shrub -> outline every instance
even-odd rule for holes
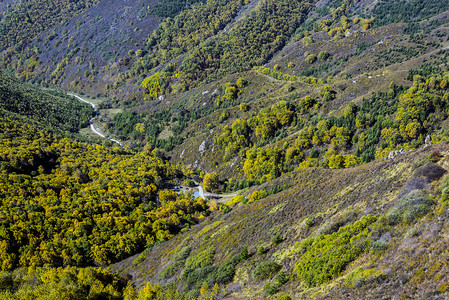
[[[264,190],[260,190],[262,191],[255,191],[249,196],[249,200],[248,203],[252,203],[256,201],[264,198],[268,196],[268,193]]]
[[[0,292],[6,291],[10,290],[9,291],[13,290],[13,286],[14,282],[13,281],[12,274],[9,272],[1,272],[0,275]]]
[[[272,239],[273,244],[277,245],[281,243],[283,240],[283,238],[278,234],[276,234],[273,239],[273,241]]]
[[[305,62],[309,64],[313,64],[317,59],[315,55],[314,54],[310,54],[306,57]]]
[[[322,61],[326,60],[330,55],[328,52],[324,51],[320,51],[318,55],[318,59]]]
[[[206,281],[210,274],[211,274],[215,271],[216,271],[217,267],[213,266],[208,266],[200,268],[199,268],[192,271],[188,272],[188,274],[184,276],[185,280],[186,288],[189,288],[193,286],[196,288],[194,289],[199,289],[203,283],[204,282]]]
[[[235,255],[230,259],[226,261],[223,265],[219,266],[215,273],[213,275],[214,278],[217,283],[222,284],[226,284],[233,281],[237,264],[242,260],[240,255]]]
[[[255,280],[259,280],[268,279],[270,278],[281,269],[281,266],[275,262],[271,261],[267,261],[258,265],[254,271],[253,272],[253,277]]]
[[[174,258],[176,261],[183,260],[187,259],[191,251],[191,247],[187,246],[185,247],[184,247],[178,252],[176,254],[174,257]]]
[[[250,256],[248,250],[247,246],[246,246],[241,250],[240,255],[241,260],[247,260],[249,257]]]
[[[282,270],[276,278],[276,280],[279,285],[283,285],[288,282],[289,279],[288,278],[285,272],[283,271]]]
[[[241,103],[239,108],[240,108],[241,111],[246,112],[249,110],[249,105],[245,103]]]
[[[417,169],[414,173],[414,176],[418,177],[421,176],[425,178],[430,182],[431,182],[440,178],[446,173],[446,170],[438,165],[433,163],[428,163],[422,167]]]
[[[260,256],[266,253],[266,251],[263,246],[261,246],[258,248],[257,255]]]
[[[387,215],[387,219],[390,225],[394,225],[402,222],[409,223],[414,220],[423,216],[430,212],[432,207],[434,203],[433,199],[428,195],[419,190],[413,190],[399,201],[394,208],[393,207]]]
[[[279,290],[279,286],[276,284],[269,284],[269,283],[264,286],[264,290],[266,295],[269,296],[276,294]]]
[[[236,84],[238,88],[242,88],[248,85],[248,81],[246,79],[242,78],[238,78],[236,82]]]
[[[176,262],[168,267],[167,267],[160,273],[159,277],[162,279],[167,279],[173,277],[177,272],[184,264],[184,262],[182,261],[178,261]]]
[[[321,235],[316,238],[310,238],[296,245],[302,255],[295,265],[295,271],[298,277],[304,281],[309,286],[316,286],[339,276],[342,271],[364,251],[368,243],[367,238],[370,232],[368,226],[376,221],[375,217],[368,215],[351,225],[340,228],[339,231],[331,234],[325,234]]]
[[[186,262],[185,271],[184,275],[185,274],[187,274],[192,271],[198,268],[205,268],[203,267],[209,266],[213,264],[213,258],[215,254],[215,247],[211,247],[207,249],[192,257],[189,257]]]

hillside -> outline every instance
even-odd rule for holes
[[[317,168],[292,172],[256,189],[268,191],[274,186],[287,184],[290,188],[252,203],[232,205],[232,212],[222,211],[222,215],[210,219],[169,241],[113,266],[112,270],[128,276],[137,287],[145,287],[148,283],[166,285],[171,283],[192,296],[199,295],[204,286],[209,286],[203,296],[211,295],[215,281],[219,284],[218,298],[232,294],[234,299],[263,299],[265,295],[288,295],[294,299],[314,298],[325,299],[344,298],[348,299],[411,298],[445,298],[447,277],[446,251],[448,218],[444,189],[447,183],[446,168],[447,142],[435,146],[400,155],[390,160],[383,160],[346,170],[329,170]]]
[[[1,99],[0,106],[0,113],[2,118],[15,120],[39,128],[62,134],[67,133],[76,133],[82,128],[88,125],[88,121],[94,112],[89,105],[79,102],[74,97],[69,97],[60,91],[48,90],[42,90],[32,86],[23,83],[7,73],[0,71],[0,95]]]
[[[449,0],[382,0],[188,0],[106,0],[73,2],[51,1],[45,8],[40,1],[0,1],[0,33],[5,37],[0,45],[0,204],[0,298],[11,299],[441,299],[449,298],[447,250],[449,163]],[[90,99],[100,111],[92,126],[123,143],[123,148],[91,134],[88,124],[95,112],[86,104],[66,95],[65,91]]]

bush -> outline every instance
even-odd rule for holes
[[[249,110],[249,105],[245,103],[241,103],[239,108],[240,108],[241,111],[246,112]]]
[[[242,260],[240,256],[236,255],[231,258],[231,259],[227,260],[224,264],[219,267],[213,275],[213,278],[214,276],[216,282],[220,284],[226,284],[233,281],[237,264]]]
[[[288,278],[285,272],[283,271],[281,271],[277,277],[276,280],[279,285],[283,285],[288,282],[289,279]]]
[[[196,288],[194,289],[199,289],[204,281],[205,282],[206,282],[209,275],[216,271],[217,267],[213,266],[205,266],[207,267],[199,268],[189,272],[185,277],[185,280],[186,288],[189,288],[193,286]]]
[[[14,282],[13,281],[12,274],[9,272],[1,272],[0,275],[0,292],[8,291],[12,291]]]
[[[313,64],[317,59],[315,55],[314,54],[310,54],[306,57],[305,62],[309,64]]]
[[[273,244],[277,245],[281,243],[283,240],[283,238],[278,234],[276,234],[273,239],[273,241],[272,239]]]
[[[430,212],[434,203],[433,199],[428,195],[419,190],[413,190],[408,194],[401,199],[396,205],[387,215],[387,219],[390,225],[394,225],[402,222],[409,223],[416,219],[421,217],[425,215]]]
[[[339,276],[342,271],[364,251],[369,241],[367,239],[370,233],[368,226],[376,221],[375,217],[368,215],[351,225],[340,228],[339,231],[331,234],[325,234],[321,235],[316,238],[309,238],[295,246],[299,249],[302,255],[295,265],[295,269],[297,276],[305,282],[309,286],[316,286]]]
[[[276,284],[271,285],[271,283],[270,285],[269,283],[264,286],[264,290],[266,295],[269,296],[276,294],[279,290],[279,286]]]
[[[174,257],[174,258],[176,261],[183,260],[187,259],[191,251],[191,247],[187,246],[185,247],[184,247],[178,252],[176,254]]]
[[[246,260],[250,257],[247,246],[246,246],[241,250],[240,255],[241,260]]]
[[[318,58],[319,60],[323,61],[327,59],[330,55],[329,53],[325,51],[321,51],[320,53],[319,51]]]
[[[259,280],[268,279],[270,278],[281,269],[281,266],[275,262],[271,261],[267,261],[262,263],[257,266],[253,273],[253,277],[255,280]]]
[[[159,277],[162,279],[167,279],[173,277],[177,272],[184,264],[184,262],[182,261],[178,261],[176,262],[168,267],[167,267],[160,273]]]
[[[446,173],[446,170],[438,165],[433,163],[428,163],[422,167],[417,169],[414,174],[414,176],[418,177],[420,176],[424,177],[430,182],[431,182],[440,178]]]
[[[185,270],[184,274],[187,276],[190,272],[198,268],[203,268],[207,266],[209,266],[213,264],[213,258],[215,254],[215,247],[211,247],[207,249],[192,257],[189,257],[187,261],[186,262]]]

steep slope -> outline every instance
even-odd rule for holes
[[[82,128],[88,126],[88,121],[94,113],[93,109],[89,105],[79,102],[75,98],[69,97],[61,92],[47,90],[43,90],[24,84],[12,76],[0,70],[0,113],[4,119],[11,119],[25,123],[54,132],[65,133],[76,133]]]
[[[106,66],[115,63],[112,67],[115,72],[126,69],[126,65],[135,55],[136,50],[143,48],[144,40],[159,24],[159,18],[152,14],[151,8],[157,1],[133,1],[125,4],[121,1],[105,0],[86,10],[81,15],[73,15],[63,24],[51,27],[39,33],[36,38],[17,49],[11,48],[3,54],[3,69],[14,68],[16,76],[28,80],[48,86],[55,85],[69,89],[76,90],[82,88],[84,92],[89,92],[94,96],[105,91],[106,84],[111,81],[109,72],[104,74]]]
[[[73,16],[81,13],[90,7],[98,3],[98,1],[75,1],[77,2],[59,0],[45,1],[32,1],[25,0],[21,1],[6,1],[0,8],[0,34],[3,38],[0,42],[0,52],[9,47],[16,45],[25,45],[42,31],[46,29],[59,24],[69,19]]]
[[[441,196],[440,182],[443,190],[447,183],[446,170],[448,143],[438,145],[400,155],[391,160],[383,160],[346,170],[328,170],[319,168],[295,171],[258,188],[268,191],[275,185],[290,185],[289,189],[252,203],[237,205],[229,212],[208,220],[166,243],[155,246],[139,256],[133,257],[111,267],[122,275],[129,274],[137,287],[144,287],[147,283],[167,285],[171,283],[192,296],[199,296],[201,287],[203,297],[211,294],[216,281],[220,287],[219,298],[230,295],[238,299],[262,299],[264,295],[278,295],[287,294],[294,298],[363,298],[367,299],[413,297],[437,297],[444,298],[447,293],[447,255],[445,248],[447,241],[448,214],[445,192]],[[234,264],[229,263],[235,255],[240,258]]]

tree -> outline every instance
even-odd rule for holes
[[[203,180],[203,186],[206,191],[213,191],[219,188],[219,178],[217,173],[213,172],[214,173],[206,173]]]
[[[306,57],[305,62],[309,64],[313,64],[316,60],[317,59],[315,55],[314,54],[310,54]]]
[[[247,260],[249,258],[249,254],[247,246],[246,246],[241,250],[240,255],[241,260]]]

